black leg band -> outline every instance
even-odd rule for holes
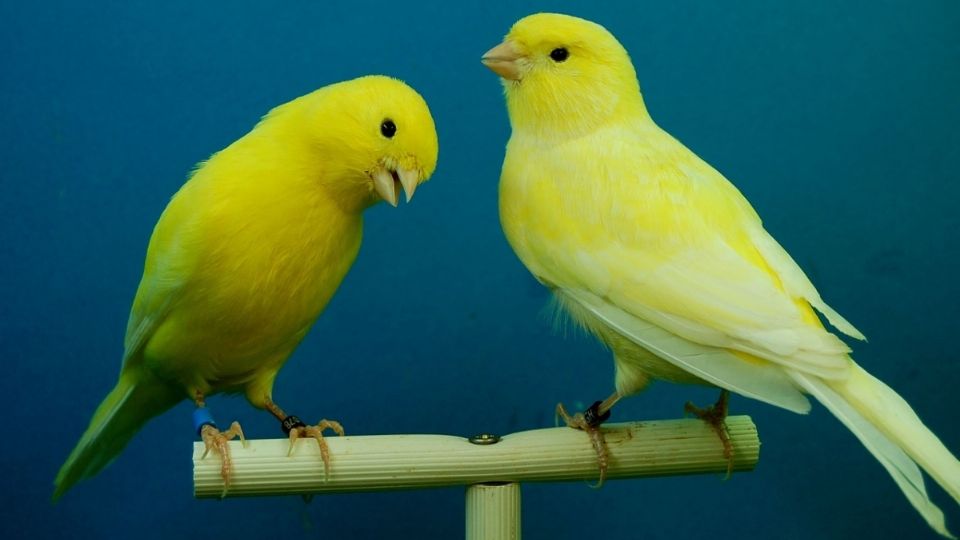
[[[610,418],[611,413],[610,409],[602,415],[599,414],[599,406],[601,405],[601,401],[596,401],[584,411],[584,419],[587,424],[592,427],[596,427],[598,426]]]
[[[281,423],[282,430],[287,436],[291,430],[297,428],[306,427],[306,424],[297,417],[292,415],[285,418]]]

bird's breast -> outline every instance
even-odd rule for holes
[[[588,155],[589,150],[582,147],[584,143],[545,147],[523,138],[513,137],[509,143],[501,177],[499,199],[501,223],[509,243],[523,263],[536,275],[553,283],[567,285],[568,281],[563,273],[584,250],[588,251],[607,235],[606,224],[600,217],[604,209],[609,206],[606,175],[608,170],[601,161]]]
[[[244,193],[226,204],[211,207],[191,235],[200,252],[194,262],[186,285],[181,288],[175,305],[148,344],[146,354],[149,363],[181,379],[203,379],[209,381],[238,381],[250,378],[268,363],[282,363],[293,350],[332,297],[356,257],[362,233],[362,222],[360,216],[345,214],[333,205],[313,204],[294,198],[250,198]]]

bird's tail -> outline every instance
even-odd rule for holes
[[[122,374],[118,383],[97,408],[87,429],[57,474],[53,498],[54,502],[76,483],[99,472],[119,454],[134,435],[149,419],[162,413],[184,398],[183,392],[164,383],[147,374],[131,370]]]
[[[928,497],[918,465],[960,504],[960,462],[922,422],[906,401],[885,384],[854,364],[849,378],[843,381],[826,381],[810,375],[792,372],[794,379],[809,393],[815,397],[855,434],[871,453],[886,469],[911,503],[935,531],[948,538],[954,538],[945,525],[943,513]]]

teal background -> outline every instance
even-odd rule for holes
[[[191,497],[191,406],[185,403],[148,424],[113,465],[51,507],[52,479],[118,372],[126,319],[152,226],[193,165],[242,135],[271,107],[326,84],[373,72],[403,78],[422,93],[432,108],[441,140],[439,168],[411,205],[370,209],[362,253],[334,300],[276,381],[275,399],[303,419],[338,418],[351,434],[508,432],[551,426],[557,401],[579,407],[606,396],[613,386],[610,356],[589,338],[557,335],[542,313],[548,294],[529,277],[502,237],[497,216],[497,179],[509,129],[499,83],[478,60],[523,15],[544,10],[572,13],[605,24],[631,52],[651,113],[658,122],[731,179],[755,205],[768,227],[815,281],[824,297],[871,338],[854,349],[859,362],[900,392],[950,448],[960,450],[956,403],[960,372],[955,346],[960,312],[957,204],[960,200],[960,3],[950,1],[891,2],[496,2],[178,2],[0,2],[0,375],[7,431],[0,449],[0,536],[7,538],[455,538],[463,536],[463,489],[316,497],[309,505],[296,497],[198,502]],[[760,465],[752,474],[611,482],[599,491],[581,483],[524,486],[524,538],[934,538],[884,471],[843,427],[818,405],[807,418],[735,397],[732,412],[754,416],[764,442]],[[614,420],[680,417],[684,401],[711,402],[712,390],[659,384],[616,408]],[[274,419],[233,396],[209,401],[219,421],[240,420],[251,438],[281,436]],[[937,487],[930,487],[954,531],[960,531],[960,508]]]

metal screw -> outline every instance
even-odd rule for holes
[[[490,445],[498,443],[502,439],[498,435],[486,433],[482,433],[473,436],[468,439],[470,443],[480,445]]]

